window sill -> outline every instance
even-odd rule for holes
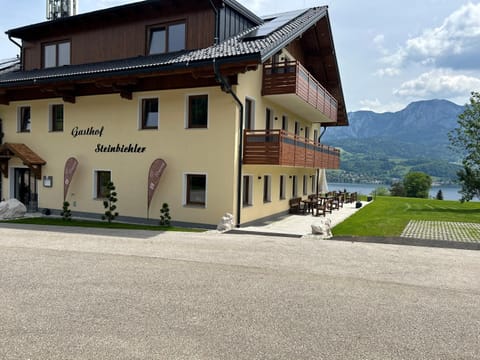
[[[187,208],[206,209],[206,205],[198,204],[185,204],[184,207]]]

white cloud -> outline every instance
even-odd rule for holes
[[[404,45],[394,52],[388,55],[383,57],[381,61],[391,67],[399,68],[403,66],[408,62],[417,62],[424,65],[431,65],[435,64],[440,66],[454,68],[480,68],[480,62],[477,60],[480,55],[480,4],[467,3],[447,17],[439,27],[427,29],[419,36],[408,39]]]
[[[393,102],[387,103],[383,103],[377,98],[373,100],[369,99],[360,100],[359,104],[361,105],[359,110],[372,111],[377,113],[392,112],[401,110],[406,107],[406,103]]]
[[[472,76],[468,76],[463,74],[457,74],[450,70],[440,69],[436,69],[431,71],[424,73],[415,79],[407,81],[401,84],[400,88],[393,91],[393,94],[405,98],[445,98],[449,99],[458,97],[467,96],[473,90],[480,90],[480,78]]]
[[[375,75],[381,77],[389,76],[390,77],[396,76],[400,74],[400,70],[397,68],[392,67],[388,67],[386,68],[382,68],[375,72]]]

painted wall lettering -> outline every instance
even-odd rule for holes
[[[88,128],[84,129],[79,129],[78,125],[72,129],[71,134],[75,139],[78,136],[95,136],[102,137],[104,129],[104,125],[100,128],[95,128],[92,126]]]
[[[139,146],[138,144],[131,144],[125,145],[127,144],[107,145],[97,144],[97,148],[96,146],[95,152],[100,153],[141,153],[145,152],[146,148],[146,147]]]

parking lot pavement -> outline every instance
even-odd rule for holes
[[[264,359],[478,359],[478,326],[480,319],[480,252],[472,251],[244,235],[128,232],[49,229],[25,226],[25,228],[0,227],[0,358],[5,359]]]

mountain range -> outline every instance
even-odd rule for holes
[[[350,126],[344,127],[328,127],[320,142],[342,149],[341,167],[340,171],[329,172],[330,181],[391,182],[400,179],[409,171],[421,171],[430,175],[439,182],[450,182],[455,180],[459,166],[454,164],[459,162],[458,154],[454,153],[449,147],[448,133],[457,126],[458,115],[464,111],[464,107],[445,100],[424,100],[410,103],[407,107],[397,112],[376,113],[371,111],[357,111],[348,113]]]

